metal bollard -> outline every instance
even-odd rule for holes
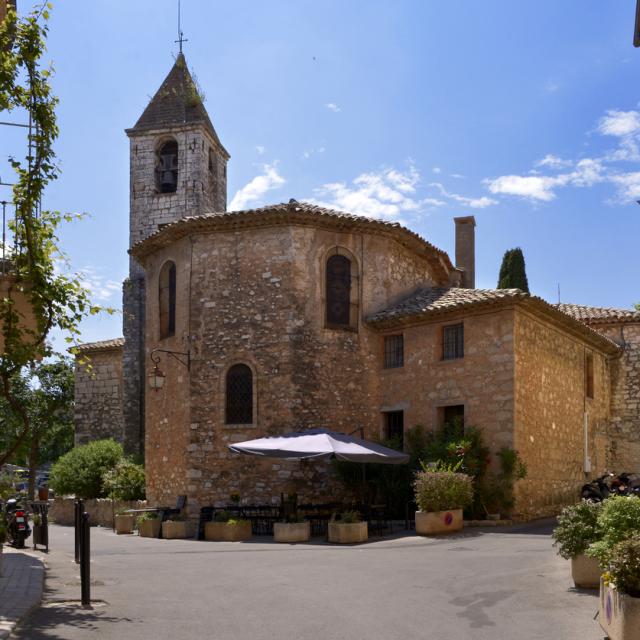
[[[78,564],[80,563],[80,541],[81,531],[82,515],[84,512],[84,506],[82,500],[76,500],[74,504],[75,512],[74,511],[75,541],[75,563]]]
[[[81,589],[81,602],[84,607],[90,607],[91,603],[90,588],[90,537],[89,514],[84,512],[81,519],[80,554],[80,567]]]

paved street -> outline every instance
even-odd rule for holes
[[[550,526],[541,524],[516,529],[484,531],[470,530],[454,538],[429,539],[408,537],[381,540],[357,547],[338,547],[319,544],[287,546],[263,540],[249,543],[223,543],[151,540],[130,536],[117,536],[105,529],[92,529],[92,597],[100,601],[93,611],[84,611],[71,601],[79,598],[79,576],[73,561],[73,528],[52,526],[44,604],[14,636],[25,640],[107,638],[259,640],[290,639],[358,640],[362,639],[515,640],[597,640],[604,637],[593,617],[597,607],[597,594],[573,590],[567,563],[555,555],[548,535]]]

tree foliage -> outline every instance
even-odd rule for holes
[[[529,289],[528,280],[526,275],[525,260],[522,250],[518,247],[505,252],[500,270],[497,288],[500,289],[517,288],[529,293]]]
[[[50,485],[58,495],[66,495],[73,494],[78,497],[86,499],[105,497],[106,493],[104,478],[106,474],[116,468],[123,458],[123,447],[112,439],[93,442],[74,448],[58,460],[52,467],[50,477]]]
[[[0,394],[21,423],[20,428],[0,452],[0,464],[9,460],[27,438],[31,428],[28,412],[19,399],[19,384],[14,388],[16,376],[25,367],[52,353],[46,339],[52,329],[61,329],[72,343],[79,334],[79,323],[84,316],[100,311],[92,305],[78,275],[67,275],[59,269],[67,260],[58,245],[57,230],[61,224],[78,216],[41,209],[44,190],[59,175],[53,145],[59,133],[55,113],[57,101],[50,88],[51,67],[43,67],[41,60],[44,54],[50,5],[44,4],[20,19],[11,7],[0,27],[0,112],[14,112],[18,117],[31,119],[34,127],[31,151],[24,157],[11,157],[10,162],[14,172],[13,202],[16,216],[8,223],[14,242],[10,256],[10,274],[13,290],[27,300],[34,320],[28,324],[17,308],[15,295],[0,299],[0,327],[4,341],[4,350],[0,358]]]
[[[121,460],[116,467],[106,472],[103,478],[104,490],[110,498],[117,500],[143,500],[145,497],[145,476],[144,467],[129,460]]]

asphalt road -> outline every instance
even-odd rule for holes
[[[574,590],[570,580],[568,563],[557,556],[551,546],[549,523],[489,531],[469,530],[455,537],[428,539],[413,536],[379,540],[355,547],[337,547],[320,543],[305,545],[277,545],[266,540],[238,543],[153,540],[116,535],[107,530],[92,528],[92,598],[99,600],[93,610],[83,610],[72,600],[79,600],[79,573],[73,561],[73,528],[52,526],[45,602],[13,636],[27,640],[53,639],[262,640],[284,639],[309,640],[425,640],[601,640],[604,635],[593,618],[598,605],[596,592]]]

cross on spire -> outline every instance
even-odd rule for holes
[[[184,34],[181,28],[181,0],[178,0],[178,39],[174,42],[179,44],[179,53],[182,54],[183,50],[183,42],[188,42],[188,39],[184,38]]]

